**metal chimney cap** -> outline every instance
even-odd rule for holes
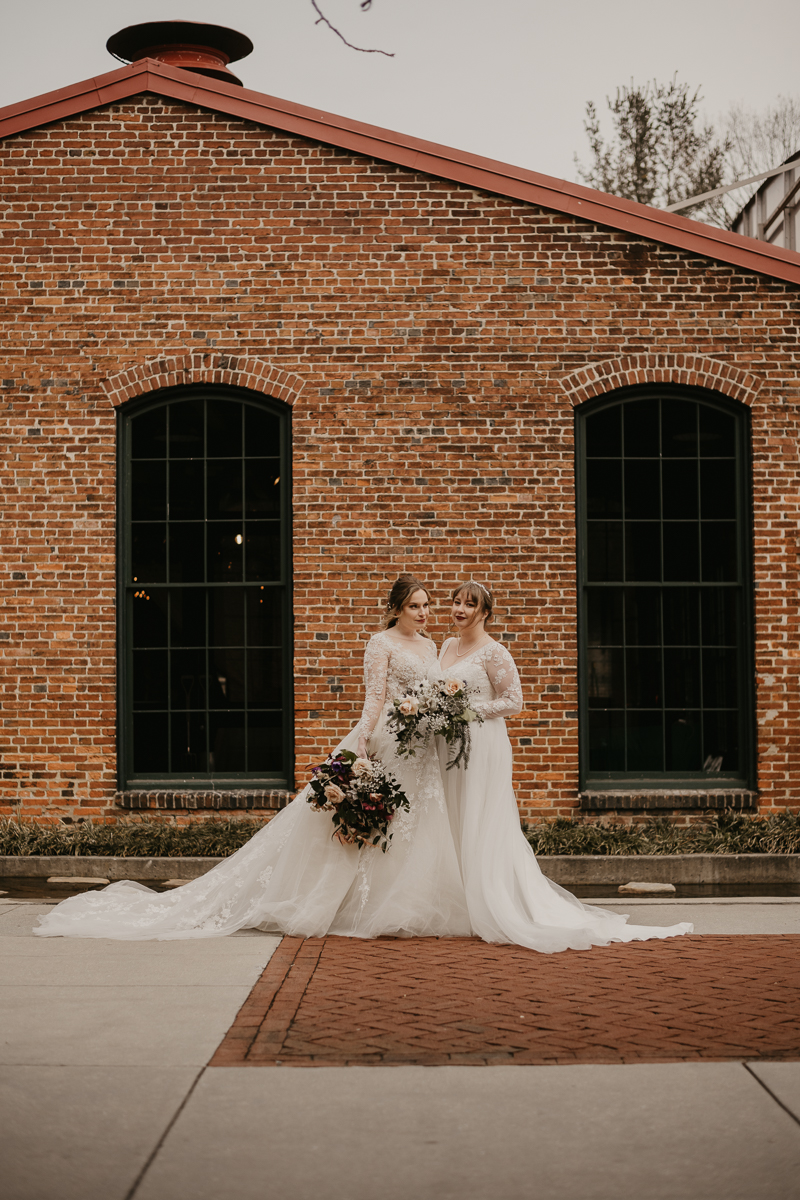
[[[109,38],[105,46],[112,55],[127,62],[133,62],[145,58],[152,58],[171,66],[193,71],[231,83],[241,84],[240,80],[227,69],[227,63],[246,57],[253,49],[253,44],[247,36],[227,27],[191,21],[174,20],[149,22],[126,27]]]

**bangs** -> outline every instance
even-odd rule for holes
[[[476,584],[472,582],[466,582],[460,586],[453,592],[452,601],[459,597],[468,599],[472,601],[480,608],[488,608],[487,597],[483,590]]]

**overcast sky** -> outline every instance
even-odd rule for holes
[[[321,10],[356,45],[394,51],[394,58],[351,51],[317,20],[310,0],[117,0],[4,0],[2,21],[4,62],[0,83],[0,105],[7,105],[112,69],[117,65],[104,48],[108,37],[124,26],[148,20],[181,18],[229,25],[249,35],[255,52],[235,68],[246,87],[567,179],[576,179],[573,152],[587,156],[583,119],[586,100],[604,104],[604,97],[629,80],[668,79],[677,71],[680,79],[703,88],[705,113],[712,119],[736,102],[763,109],[781,93],[799,96],[800,0],[703,0],[559,0],[373,0],[371,10],[361,11],[360,0],[316,0]]]

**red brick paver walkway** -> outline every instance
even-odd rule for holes
[[[689,937],[543,955],[512,945],[489,945],[476,939],[412,939],[284,938],[213,1058],[213,1066],[524,1064],[800,1058],[800,936]]]

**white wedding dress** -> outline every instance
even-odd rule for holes
[[[368,750],[395,775],[410,801],[410,812],[400,811],[392,824],[393,836],[387,853],[368,846],[362,850],[333,841],[331,815],[307,804],[307,787],[241,849],[203,876],[171,892],[161,894],[131,880],[115,883],[102,890],[67,898],[43,918],[34,932],[39,935],[123,939],[182,939],[221,936],[246,928],[304,936],[340,935],[370,938],[385,934],[432,936],[471,934],[465,898],[443,790],[436,747],[433,741],[409,759],[399,759],[385,725],[390,701],[421,679],[440,676],[434,642],[419,636],[415,652],[389,631],[372,636],[365,653],[366,698],[360,722],[338,747],[356,751],[360,733],[368,737]]]
[[[468,768],[445,769],[452,752],[442,739],[437,739],[452,828],[459,854],[472,933],[489,942],[515,943],[545,953],[623,942],[668,937],[693,932],[691,923],[654,927],[628,925],[626,916],[583,903],[543,875],[532,849],[522,831],[512,781],[512,753],[504,718],[519,713],[523,707],[520,680],[513,658],[505,647],[492,640],[443,669],[444,677],[458,679],[474,689],[473,707],[485,718],[483,724],[471,724],[471,751]],[[448,639],[442,648],[440,662],[453,639]]]

